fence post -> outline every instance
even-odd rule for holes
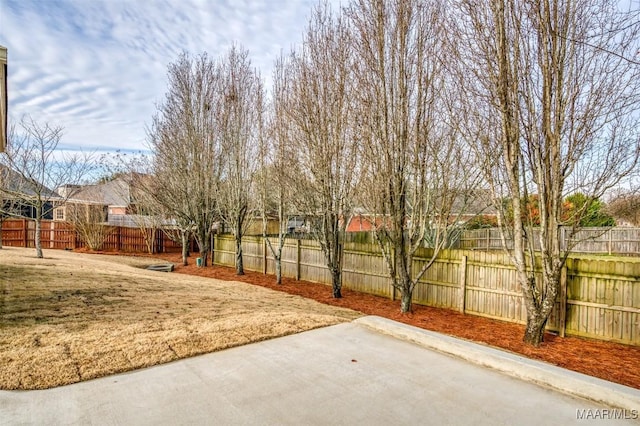
[[[27,248],[28,246],[28,231],[29,231],[28,227],[28,223],[26,219],[23,219],[23,228],[24,232],[23,237],[23,247]]]
[[[559,323],[558,325],[560,337],[565,337],[566,322],[567,310],[567,268],[566,264],[561,268],[560,281],[560,290]]]
[[[612,253],[612,232],[613,228],[609,228],[608,232],[609,236],[608,241],[608,254],[611,255]]]
[[[463,255],[460,267],[460,277],[459,300],[460,312],[464,314],[466,309],[466,293],[467,271],[467,255]]]
[[[487,237],[486,238],[486,249],[487,251],[490,250],[491,238],[491,228],[486,228]]]
[[[301,241],[299,238],[296,240],[297,244],[296,267],[296,280],[300,280],[301,278]]]

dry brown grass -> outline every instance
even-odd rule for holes
[[[238,282],[229,282],[177,274],[147,271],[139,267],[158,262],[148,258],[91,255],[60,251],[45,251],[45,259],[36,259],[34,249],[5,248],[0,251],[0,389],[43,389],[149,366],[195,355],[348,321],[361,315],[357,312]]]

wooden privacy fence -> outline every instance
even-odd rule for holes
[[[582,228],[571,236],[570,229],[562,227],[561,232],[561,245],[563,249],[569,247],[572,252],[602,254],[614,254],[640,256],[640,228],[613,227],[595,228]],[[502,241],[499,228],[488,228],[475,230],[466,230],[462,232],[456,248],[479,250],[502,250]],[[539,244],[536,232],[534,239],[535,248],[539,250]],[[512,241],[507,240],[507,245],[512,249]]]
[[[101,250],[106,251],[117,251],[131,253],[142,253],[149,252],[145,235],[151,235],[150,231],[136,228],[120,227],[109,227],[110,231],[103,244]],[[69,249],[84,248],[85,246],[72,224],[65,222],[43,220],[41,224],[41,244],[44,249]],[[31,220],[21,219],[19,220],[5,220],[2,225],[2,244],[6,246],[23,247],[35,247],[35,222]],[[157,229],[152,244],[154,253],[173,252],[181,252],[181,246],[167,237],[163,231]]]
[[[561,294],[547,326],[560,334],[581,336],[636,345],[640,345],[640,257],[604,257],[574,255],[568,259],[563,275]],[[443,251],[434,264],[415,287],[413,303],[458,310],[465,313],[519,323],[526,321],[526,310],[513,267],[507,255],[501,251],[471,250],[454,249]],[[387,275],[387,267],[377,245],[366,239],[355,239],[345,244],[343,264],[343,284],[345,288],[395,299],[396,295]],[[331,284],[331,277],[318,244],[314,241],[294,238],[286,240],[283,252],[282,270],[283,276],[327,284]],[[41,235],[43,248],[70,249],[84,247],[72,226],[63,222],[43,221]],[[262,237],[245,237],[243,243],[245,269],[270,274],[275,274],[275,261]],[[114,227],[103,247],[104,251],[146,252],[145,233],[137,228]],[[35,222],[26,220],[6,220],[2,227],[3,245],[34,248]],[[215,264],[233,266],[235,262],[235,242],[231,236],[221,235],[213,238],[213,259]],[[158,230],[154,242],[154,252],[180,252],[180,246]],[[426,249],[416,258],[413,266],[415,275],[425,262]]]
[[[548,323],[548,329],[562,334],[581,336],[636,345],[640,345],[640,258],[624,257],[601,257],[577,255],[569,258],[563,274],[561,294]],[[513,267],[506,253],[455,249],[443,251],[435,263],[415,287],[413,303],[458,310],[465,313],[519,323],[526,322],[526,309]],[[350,289],[395,299],[396,295],[387,275],[387,267],[376,243],[346,243],[343,264],[343,287]],[[327,284],[331,284],[331,277],[318,244],[311,240],[287,239],[283,251],[282,276]],[[262,237],[245,237],[243,243],[244,263],[245,269],[271,274],[275,274],[275,261]],[[214,237],[214,263],[233,267],[235,260],[235,244],[232,236],[223,235]],[[415,274],[427,259],[418,257],[413,264]]]

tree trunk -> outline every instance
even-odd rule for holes
[[[37,258],[43,258],[43,254],[41,240],[41,219],[37,218],[35,222],[36,222],[35,231],[35,243]]]
[[[201,241],[198,241],[199,249],[199,256],[202,260],[202,267],[204,267],[208,266],[208,257],[210,249],[209,244],[209,235],[207,234],[201,238]]]
[[[206,248],[201,248],[199,251],[199,256],[202,260],[202,267],[204,267],[208,266],[208,251],[209,253],[208,247],[204,247]]]
[[[403,288],[401,292],[401,312],[403,313],[407,313],[412,312],[412,293],[409,289]]]
[[[332,281],[333,297],[336,298],[342,298],[341,289],[341,273],[340,269],[333,269],[332,272]]]
[[[239,275],[244,275],[243,260],[242,251],[242,247],[241,243],[242,241],[240,236],[236,236],[236,274]]]
[[[282,267],[281,256],[277,256],[275,260],[276,284],[282,284]]]
[[[405,240],[406,234],[402,232],[394,249],[396,274],[398,275],[398,282],[401,292],[401,313],[408,313],[412,312],[412,300],[413,284],[411,276],[409,272],[411,268],[412,255],[406,249],[407,244]],[[401,225],[404,220],[404,213],[396,215],[396,218],[398,229],[401,229]]]
[[[1,221],[0,219],[0,249],[4,248],[2,246],[2,229],[4,221],[4,217]]]
[[[189,248],[189,242],[188,233],[183,231],[181,233],[182,262],[183,266],[187,266],[188,264]]]
[[[559,292],[561,267],[559,266],[543,273],[543,286],[546,290],[546,295],[542,298],[541,303],[537,305],[526,300],[525,301],[527,309],[527,323],[523,340],[526,343],[538,347],[543,340],[545,328],[548,320],[554,307]]]
[[[154,254],[155,252],[155,248],[156,234],[156,229],[154,226],[151,230],[151,234],[149,244],[148,243],[149,254]]]
[[[543,340],[544,333],[547,320],[544,316],[540,315],[528,315],[526,327],[524,336],[523,341],[528,344],[539,347]]]

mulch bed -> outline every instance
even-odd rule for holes
[[[219,266],[200,268],[195,266],[195,258],[190,258],[190,265],[182,267],[180,254],[153,255],[168,260],[176,265],[175,272],[225,280],[240,281],[309,298],[323,303],[352,309],[368,315],[376,315],[414,326],[481,343],[592,376],[640,389],[640,347],[573,337],[562,338],[550,333],[545,334],[544,341],[539,348],[532,347],[523,343],[524,326],[520,325],[476,316],[462,314],[452,310],[413,305],[413,313],[401,314],[399,302],[376,296],[344,289],[342,291],[343,299],[333,299],[330,286],[284,278],[281,285],[276,284],[274,276],[248,271],[242,276],[236,275],[234,268]]]

